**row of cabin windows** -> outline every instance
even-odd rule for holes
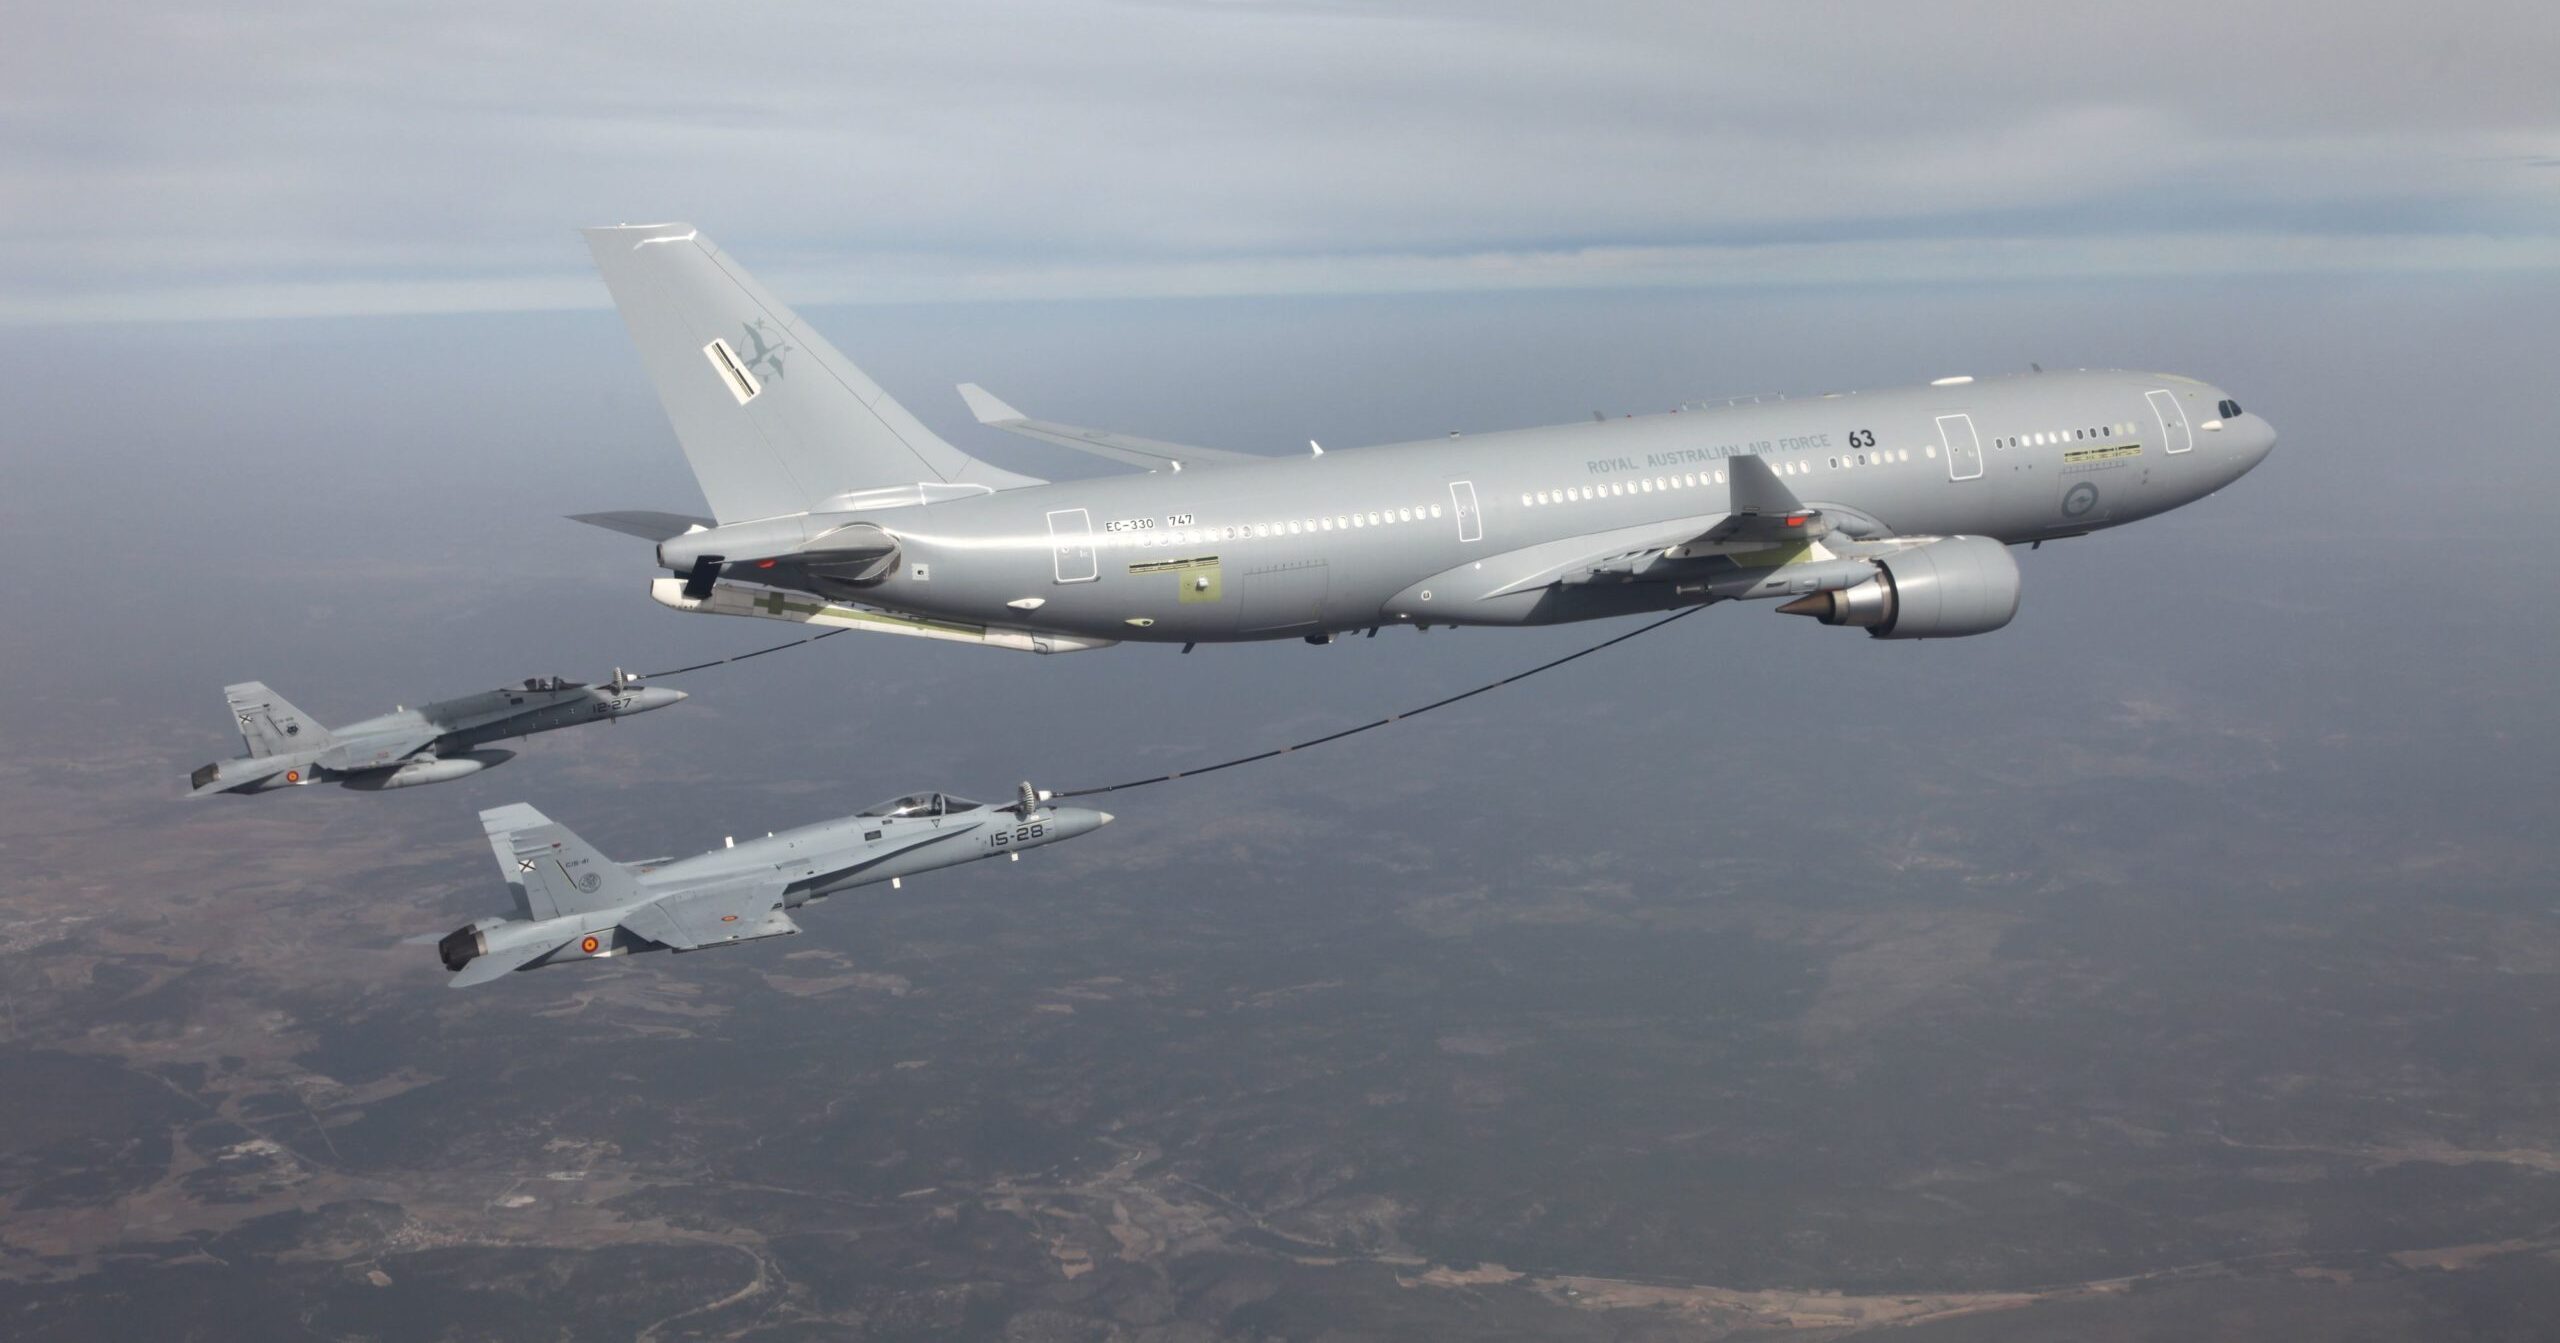
[[[1829,464],[1832,469],[1841,469],[1906,462],[1910,460],[1910,451],[1906,448],[1894,449],[1883,449],[1829,458]],[[1930,459],[1936,457],[1935,449],[1931,447],[1926,454]]]
[[[1527,492],[1521,496],[1522,506],[1528,507],[1696,487],[1725,483],[1725,472],[1720,471],[1679,474],[1629,481],[1614,481],[1606,483]],[[1780,466],[1781,474],[1797,474],[1797,463],[1773,464]]]
[[[1430,504],[1357,513],[1230,526],[1141,533],[1137,543],[1140,548],[1163,546],[1196,546],[1215,542],[1297,535],[1393,525],[1443,517],[1442,505]]]
[[[2102,441],[2134,435],[2135,429],[2129,421],[2112,425],[2082,428],[2065,431],[2051,431],[1995,438],[1992,445],[1997,449],[2046,446],[2073,441]]]
[[[1192,546],[1218,541],[1313,533],[1397,524],[1442,517],[1441,505],[1432,505],[1264,523],[1140,534],[1139,547]],[[1539,506],[1726,483],[1726,472],[1720,470],[1523,493],[1522,506]],[[2067,441],[2101,441],[2134,433],[2130,422],[2113,425],[1999,437],[1993,440],[1994,449],[2046,446]],[[1881,450],[1829,458],[1832,470],[1910,461],[1908,448]],[[1809,462],[1779,461],[1770,463],[1782,476],[1803,474],[1811,470]],[[2226,418],[2241,413],[2236,402],[2225,401],[2218,408]],[[1924,457],[1934,459],[1938,454],[1934,446],[1924,448]]]

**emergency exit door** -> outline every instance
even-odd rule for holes
[[[1483,534],[1480,510],[1475,490],[1471,481],[1452,482],[1449,487],[1461,542],[1474,542],[1482,539]]]
[[[1951,480],[1966,480],[1980,477],[1984,472],[1984,461],[1978,437],[1968,413],[1935,417]]]

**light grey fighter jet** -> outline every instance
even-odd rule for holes
[[[1122,640],[1182,642],[1332,637],[1389,625],[1543,625],[1735,599],[1783,598],[1782,610],[1891,639],[1967,636],[2003,628],[2016,612],[2021,574],[2009,547],[2117,527],[2205,497],[2244,475],[2272,450],[2275,430],[2217,387],[2178,375],[2119,371],[1941,378],[1922,387],[1799,398],[1745,398],[1655,415],[1278,458],[1176,444],[1031,419],[975,385],[961,391],[981,423],[1146,468],[1147,474],[1047,483],[975,460],[932,432],[689,225],[590,229],[589,243],[710,506],[711,517],[630,511],[580,519],[651,540],[665,569],[652,594],[669,607],[1054,652],[1101,648]]]
[[[517,688],[505,688],[399,710],[333,730],[312,720],[261,682],[230,685],[224,690],[249,755],[198,767],[190,776],[191,798],[224,793],[254,793],[329,781],[366,792],[401,788],[462,778],[512,759],[514,752],[490,747],[486,743],[663,708],[686,699],[684,691],[643,686],[619,675],[604,685],[590,685],[553,678],[530,678]]]
[[[436,941],[454,988],[487,982],[515,970],[655,950],[694,951],[799,932],[790,912],[814,899],[931,870],[1022,851],[1089,833],[1114,819],[1108,812],[1051,803],[1025,785],[1015,803],[991,807],[939,792],[904,796],[846,818],[739,842],[687,859],[625,864],[613,862],[557,822],[523,803],[484,811],[480,819],[514,901],[512,914],[475,920]]]

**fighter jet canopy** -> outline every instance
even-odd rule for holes
[[[939,816],[977,810],[983,805],[978,802],[938,792],[908,795],[864,809],[859,815],[869,817]]]

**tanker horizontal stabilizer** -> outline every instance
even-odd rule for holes
[[[1192,446],[1029,418],[975,383],[963,383],[957,389],[979,424],[1156,471],[1180,471],[1186,468],[1249,463],[1271,460],[1253,454]]]
[[[712,519],[688,515],[646,510],[615,511],[569,515],[571,520],[656,543],[668,540],[694,530],[707,530],[716,524]]]

